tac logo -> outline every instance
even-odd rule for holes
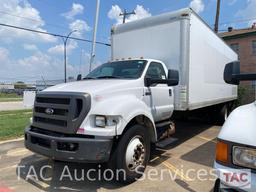
[[[224,169],[220,170],[220,178],[222,182],[221,188],[225,188],[232,187],[243,189],[247,189],[251,188],[251,170],[249,169]]]

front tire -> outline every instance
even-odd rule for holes
[[[117,145],[117,149],[113,152],[111,160],[115,170],[121,170],[125,172],[125,174],[116,175],[116,179],[122,182],[129,183],[134,181],[142,176],[149,160],[150,154],[150,142],[149,135],[147,130],[144,126],[140,125],[134,125],[127,130],[121,138]]]

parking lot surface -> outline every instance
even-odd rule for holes
[[[164,149],[158,148],[153,152],[150,162],[143,180],[134,182],[134,183],[125,185],[113,180],[109,181],[103,180],[100,177],[104,169],[104,165],[89,164],[73,163],[55,162],[39,155],[34,154],[24,148],[23,141],[17,141],[4,143],[0,144],[0,192],[23,191],[29,192],[36,191],[120,191],[132,192],[136,191],[159,192],[180,192],[184,191],[195,192],[203,192],[212,191],[214,183],[214,178],[210,175],[214,161],[216,140],[220,127],[206,124],[201,122],[194,122],[180,122],[176,123],[176,132],[173,136],[174,142]],[[90,180],[83,176],[82,170],[87,171],[91,169],[97,170],[93,174],[97,179]],[[44,171],[39,168],[45,167]],[[197,176],[200,171],[200,177]],[[59,179],[63,176],[62,180]]]

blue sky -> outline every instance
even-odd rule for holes
[[[59,79],[63,78],[63,51],[62,40],[59,38],[42,35],[0,27],[0,82],[13,82],[19,80],[30,82],[42,79]],[[95,0],[1,0],[0,13],[0,23],[13,25],[65,35],[75,28],[79,31],[71,36],[88,39],[92,39],[92,30],[94,22],[95,8]],[[125,8],[129,11],[135,10],[136,15],[128,18],[129,21],[160,14],[166,12],[171,11],[190,6],[213,28],[216,6],[216,0],[143,0],[101,0],[99,23],[97,38],[98,41],[109,42],[110,32],[111,26],[121,22],[121,18],[118,16],[121,10]],[[256,18],[256,0],[222,0],[221,5],[220,24],[220,30],[225,31],[229,25],[235,28],[249,27]],[[91,45],[87,43],[74,41],[70,40],[68,47],[68,76],[76,76],[80,71],[84,74],[88,72],[89,57]],[[102,45],[97,45],[94,66],[98,65],[109,60],[110,56],[110,48]]]

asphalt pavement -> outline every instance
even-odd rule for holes
[[[132,192],[137,191],[146,192],[181,192],[185,191],[194,192],[205,192],[212,191],[214,183],[214,179],[211,175],[214,160],[216,140],[220,127],[206,124],[201,122],[178,122],[176,128],[176,132],[173,136],[174,142],[166,148],[162,149],[158,148],[153,152],[149,165],[146,170],[146,174],[143,180],[135,182],[131,184],[122,184],[114,180],[107,181],[100,178],[105,169],[104,165],[73,163],[57,162],[31,152],[24,148],[23,140],[0,143],[0,191],[11,192],[18,191],[16,192],[57,191],[88,191],[92,192],[105,191],[117,191]],[[95,170],[89,179],[83,176],[83,169],[86,174],[91,169]],[[198,172],[202,175],[198,178]]]

